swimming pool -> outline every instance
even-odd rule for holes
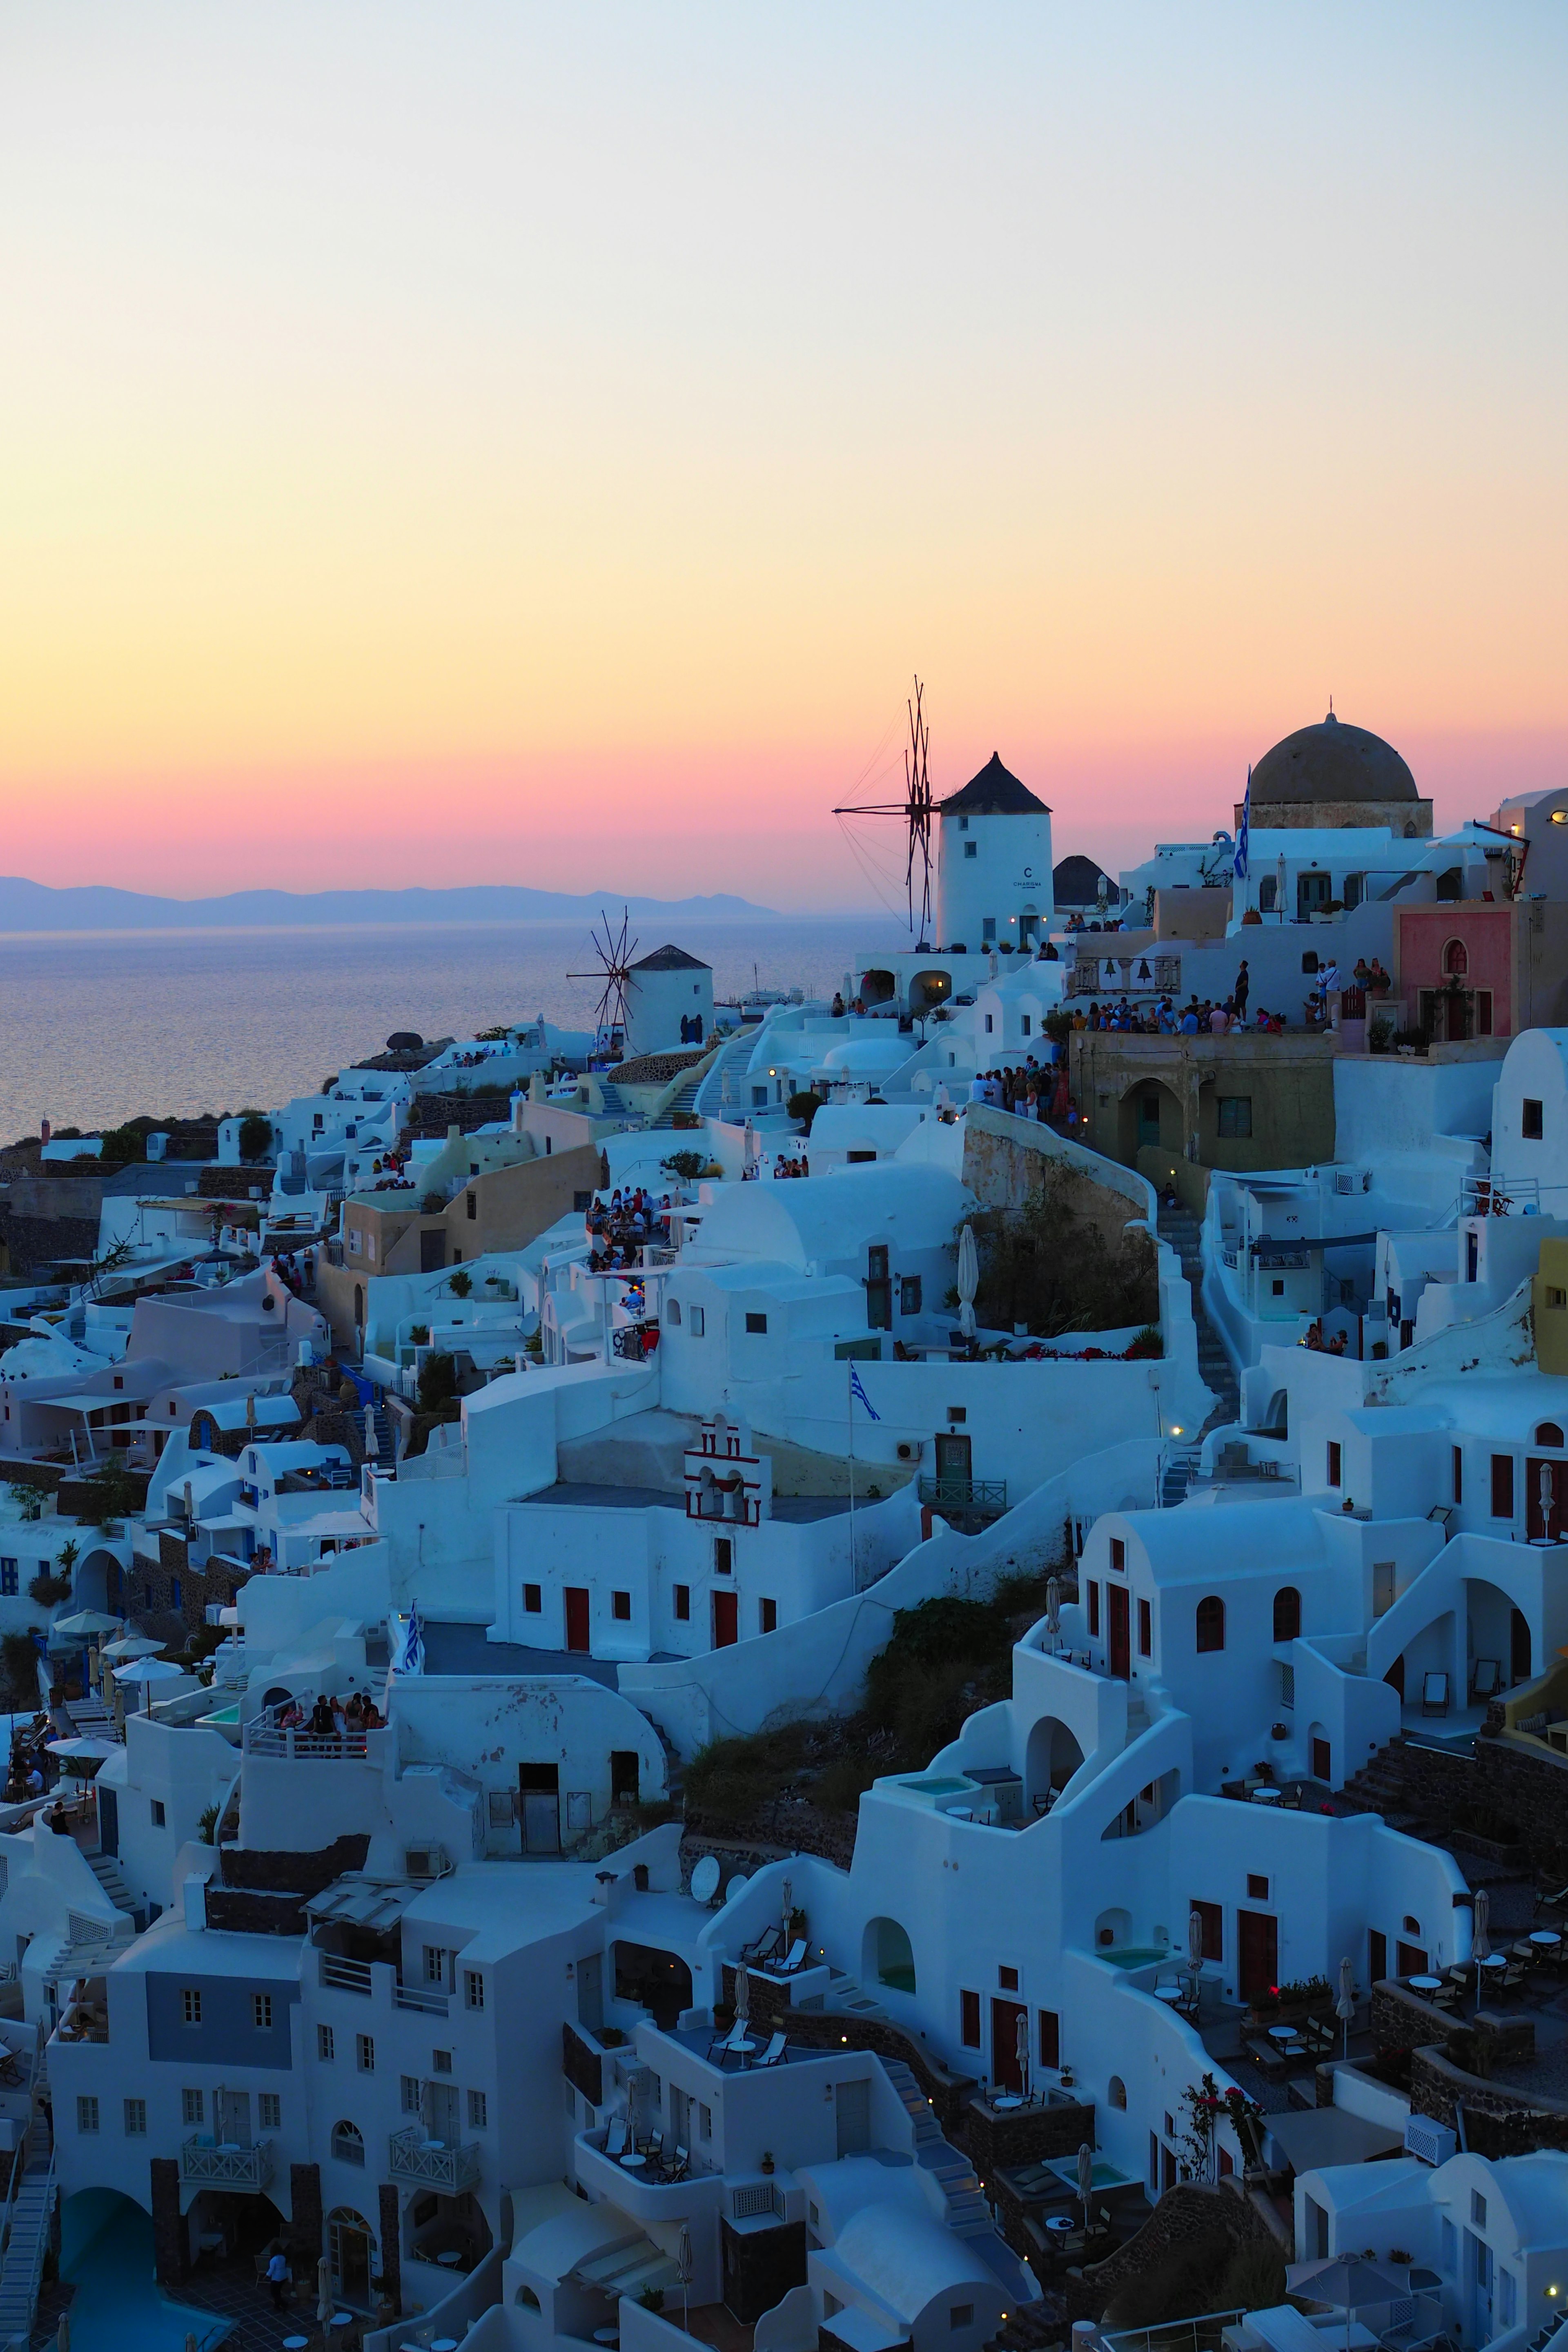
[[[164,2296],[153,2275],[153,2234],[151,2218],[134,2203],[108,2191],[88,2191],[71,2199],[62,2212],[62,2275],[77,2289],[69,2307],[71,2352],[184,2352],[187,2335],[194,2335],[199,2352],[213,2352],[231,2332],[231,2322],[208,2312],[180,2305]]]

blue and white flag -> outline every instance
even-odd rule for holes
[[[393,1670],[399,1675],[416,1675],[423,1674],[425,1667],[425,1648],[416,1603],[412,1602],[405,1631]]]
[[[1233,859],[1233,872],[1237,878],[1245,880],[1248,876],[1251,767],[1249,763],[1242,814]]]
[[[871,1403],[864,1387],[857,1368],[851,1360],[849,1379],[850,1392],[852,1401],[858,1400],[873,1421],[879,1421],[880,1417]]]

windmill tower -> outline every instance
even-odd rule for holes
[[[602,939],[596,927],[591,930],[592,944],[598,960],[596,970],[568,973],[566,977],[597,982],[603,984],[595,1010],[595,1052],[607,1053],[624,1050],[630,1014],[630,964],[638,941],[628,939],[629,926],[628,912],[625,908],[619,931],[614,930],[607,914],[601,909]]]
[[[904,751],[905,796],[900,803],[853,805],[834,810],[838,818],[861,814],[901,817],[907,832],[906,887],[911,938],[920,950],[927,949],[931,910],[932,827],[934,804],[929,775],[929,725],[923,718],[923,686],[917,677],[909,703],[910,742]]]

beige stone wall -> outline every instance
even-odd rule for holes
[[[1158,1090],[1161,1099],[1160,1151],[1171,1158],[1194,1158],[1205,1167],[1238,1171],[1305,1166],[1332,1160],[1336,1138],[1332,1068],[1336,1043],[1331,1034],[1295,1036],[1143,1036],[1108,1032],[1079,1032],[1070,1040],[1070,1084],[1094,1150],[1130,1167],[1140,1165],[1140,1096]],[[1251,1135],[1243,1138],[1219,1134],[1220,1098],[1242,1097],[1251,1104]],[[1196,1152],[1187,1148],[1195,1132]]]
[[[1433,836],[1433,802],[1424,799],[1412,802],[1320,802],[1252,805],[1249,821],[1252,830],[1355,829],[1387,826],[1397,838],[1405,837],[1405,825],[1414,825],[1415,838],[1429,839]],[[1234,823],[1239,830],[1243,803],[1234,804]]]
[[[1050,1129],[1030,1130],[1026,1122],[1007,1122],[1021,1132],[997,1133],[971,1115],[965,1124],[963,1180],[984,1206],[1020,1209],[1040,1183],[1043,1160],[1048,1156],[1063,1160],[1068,1156],[1051,1149],[1057,1140]],[[1079,1167],[1079,1204],[1085,1220],[1100,1230],[1109,1244],[1115,1247],[1127,1223],[1143,1218],[1144,1212],[1138,1202],[1095,1181],[1092,1174]]]

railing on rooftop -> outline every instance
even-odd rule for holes
[[[323,1950],[320,1958],[320,1983],[323,1989],[350,1991],[368,1998],[372,1991],[371,1964]]]
[[[361,1730],[326,1736],[299,1729],[282,1730],[265,1714],[248,1719],[244,1727],[244,1747],[247,1753],[300,1759],[327,1760],[364,1759],[370,1755],[369,1739],[373,1735]]]
[[[449,1994],[437,1988],[399,1983],[395,1987],[394,1999],[395,2006],[406,2011],[446,2017],[449,2011]]]

